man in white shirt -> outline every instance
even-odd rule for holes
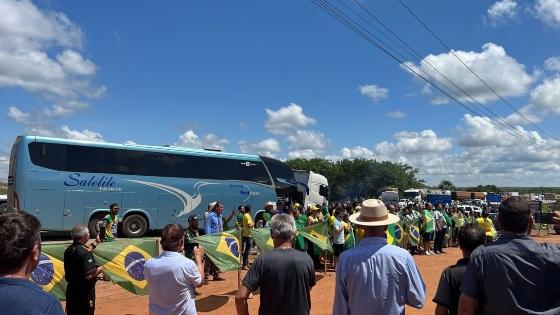
[[[182,253],[184,246],[184,230],[182,226],[178,224],[167,224],[162,231],[161,244],[163,251],[159,256],[149,259],[144,266],[144,276],[148,283],[149,307],[149,315],[167,315],[176,314],[192,315],[197,314],[195,303],[195,292],[194,288],[201,286],[204,272],[204,266],[202,259],[204,252],[202,248],[194,247],[194,258],[195,262],[185,257]]]

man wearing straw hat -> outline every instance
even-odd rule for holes
[[[350,216],[349,220],[364,229],[364,238],[357,246],[342,253],[339,260],[336,275],[336,284],[333,314],[337,315],[348,314],[405,314],[405,303],[416,308],[422,308],[425,300],[426,286],[412,257],[405,249],[392,245],[388,245],[385,232],[388,225],[399,221],[398,216],[388,213],[386,208],[382,201],[375,199],[369,199],[362,202],[361,211]]]

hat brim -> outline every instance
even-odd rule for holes
[[[387,214],[388,218],[384,220],[378,221],[365,221],[361,219],[360,214],[361,216],[361,211],[351,215],[349,218],[349,221],[357,225],[364,226],[385,226],[387,225],[396,223],[400,221],[400,218],[396,215],[389,213]]]

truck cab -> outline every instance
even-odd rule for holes
[[[328,202],[330,191],[327,178],[321,174],[310,171],[304,170],[294,170],[294,176],[297,183],[298,189],[304,207],[306,207],[311,204],[318,205],[322,205]]]

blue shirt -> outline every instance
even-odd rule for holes
[[[60,303],[52,296],[45,292],[36,284],[26,279],[4,277],[0,277],[0,314],[36,315],[42,314],[45,315],[63,315],[63,310]]]
[[[144,266],[144,276],[148,283],[149,307],[149,315],[166,315],[177,314],[192,315],[196,314],[194,287],[200,285],[202,278],[195,263],[177,252],[165,251],[160,255],[147,260]]]
[[[387,239],[383,237],[366,237],[357,246],[342,253],[339,259],[336,274],[336,281],[335,298],[333,308],[333,315],[339,315],[350,314],[354,315],[367,314],[405,314],[405,304],[422,309],[425,299],[426,286],[411,255],[405,250],[399,247],[387,244]]]
[[[222,217],[222,216],[217,214],[217,213],[213,211],[208,214],[206,222],[205,231],[206,234],[210,234],[223,232]]]

